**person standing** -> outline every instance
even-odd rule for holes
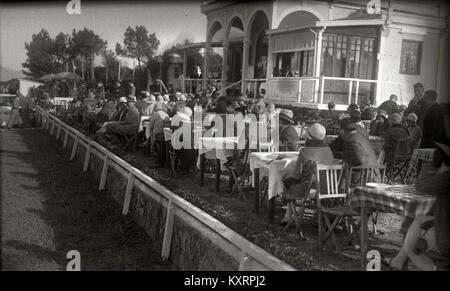
[[[7,125],[7,128],[9,129],[13,128],[11,127],[18,122],[20,110],[21,108],[20,103],[20,99],[18,95],[17,94],[13,101],[12,105],[12,109],[10,115]]]
[[[414,85],[414,95],[413,99],[409,102],[408,106],[405,111],[405,115],[407,116],[411,113],[415,113],[417,115],[419,111],[419,101],[423,98],[425,90],[424,91],[424,87],[421,83],[417,83],[415,84]]]
[[[423,125],[422,129],[423,131],[422,148],[435,148],[435,142],[445,143],[447,139],[446,129],[445,128],[444,113],[442,107],[436,102],[437,98],[437,93],[433,90],[429,90],[424,93],[423,102],[422,102],[425,112],[424,114],[422,111],[423,117]]]

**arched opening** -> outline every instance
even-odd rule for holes
[[[279,30],[287,30],[294,29],[311,25],[320,19],[311,13],[306,11],[296,11],[289,14],[283,18],[278,27]]]
[[[209,60],[208,64],[209,64],[208,70],[209,74],[207,77],[209,79],[220,79],[222,71],[222,64],[223,48],[212,45],[209,54]],[[208,39],[209,43],[222,43],[224,39],[225,31],[220,22],[216,21],[210,28],[208,35]]]
[[[229,24],[227,33],[228,45],[226,60],[226,76],[225,81],[232,83],[234,83],[242,79],[242,68],[243,50],[244,28],[243,22],[240,18],[236,16],[231,20]]]
[[[248,63],[249,68],[246,77],[249,77],[251,79],[265,79],[267,70],[268,50],[268,40],[265,31],[270,28],[268,19],[266,14],[262,11],[257,11],[252,17],[249,24],[250,42],[249,54]]]

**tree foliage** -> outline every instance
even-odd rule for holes
[[[36,78],[40,77],[46,74],[52,73],[56,73],[58,70],[58,64],[56,56],[54,54],[54,43],[47,30],[43,29],[38,33],[32,35],[32,39],[29,43],[25,43],[26,54],[27,58],[25,62],[21,65],[26,69],[22,71],[24,74]]]

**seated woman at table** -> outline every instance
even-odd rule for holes
[[[287,178],[283,180],[286,191],[282,195],[285,200],[298,200],[311,199],[308,192],[313,182],[313,178],[315,169],[315,163],[328,164],[333,164],[333,155],[329,146],[325,141],[326,135],[326,131],[325,127],[318,123],[314,123],[306,132],[305,137],[307,140],[304,148],[300,149],[293,176]],[[289,207],[288,207],[284,217],[279,225],[285,225],[290,219],[292,215]]]
[[[393,113],[389,118],[392,125],[387,132],[386,136],[386,140],[383,147],[384,148],[386,157],[385,160],[389,163],[392,159],[395,153],[397,142],[402,139],[403,140],[408,138],[409,134],[406,128],[402,124],[402,116],[398,113]]]
[[[281,109],[279,116],[279,122],[280,126],[279,131],[279,151],[298,151],[297,145],[298,140],[299,142],[299,136],[296,129],[293,126],[295,123],[293,119],[294,116],[293,111],[285,109]]]
[[[186,172],[195,164],[195,151],[192,146],[193,136],[193,132],[191,129],[191,148],[186,148],[182,147],[182,148],[176,151],[179,157],[180,161],[180,170]],[[178,125],[172,125],[172,130],[176,130],[182,126],[190,126],[192,130],[192,123],[191,125],[193,112],[189,107],[185,106],[177,106],[177,110],[172,120],[176,119],[180,121]],[[180,142],[183,142],[183,137],[181,137]]]
[[[430,194],[436,196],[437,199],[434,205],[432,214],[423,216],[416,217],[409,228],[404,240],[403,245],[398,254],[394,257],[383,260],[391,269],[396,270],[404,269],[409,258],[418,268],[425,270],[450,270],[450,199],[449,195],[450,183],[450,147],[444,144],[436,143],[438,147],[433,156],[433,168],[429,171],[423,174],[416,182],[416,190],[424,194]]]
[[[356,129],[360,135],[364,136],[363,137],[368,139],[369,138],[369,134],[365,128],[364,124],[362,123],[361,116],[361,112],[358,110],[351,110],[349,113],[352,123],[356,125],[357,126]]]
[[[377,115],[375,120],[373,120],[370,124],[370,133],[372,136],[376,136],[385,138],[387,134],[387,132],[391,126],[391,122],[388,120],[388,116],[386,112],[384,110],[380,110],[380,111]]]
[[[154,108],[154,112],[150,119],[149,126],[150,134],[151,146],[155,151],[159,165],[160,167],[164,167],[166,158],[165,149],[164,126],[165,121],[169,120],[169,115],[164,111],[165,107],[163,103],[156,103]]]

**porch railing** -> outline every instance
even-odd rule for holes
[[[335,77],[322,76],[320,77],[278,77],[270,78],[267,82],[267,98],[275,103],[285,104],[296,103],[323,104],[334,100],[336,104],[347,105],[354,103],[358,104],[364,96],[367,102],[369,97],[372,93],[372,98],[376,101],[375,90],[376,85],[377,95],[384,94],[398,94],[399,100],[402,101],[401,82],[371,80],[366,79]],[[387,91],[388,85],[391,86]]]
[[[265,79],[246,79],[246,89],[250,95],[251,92],[254,95],[252,96],[256,96],[262,84],[266,83],[268,81]]]
[[[184,93],[189,93],[194,94],[204,90],[208,85],[213,84],[219,87],[221,87],[222,83],[222,79],[207,79],[206,82],[202,79],[198,78],[181,78],[177,80],[177,87],[181,89]]]

